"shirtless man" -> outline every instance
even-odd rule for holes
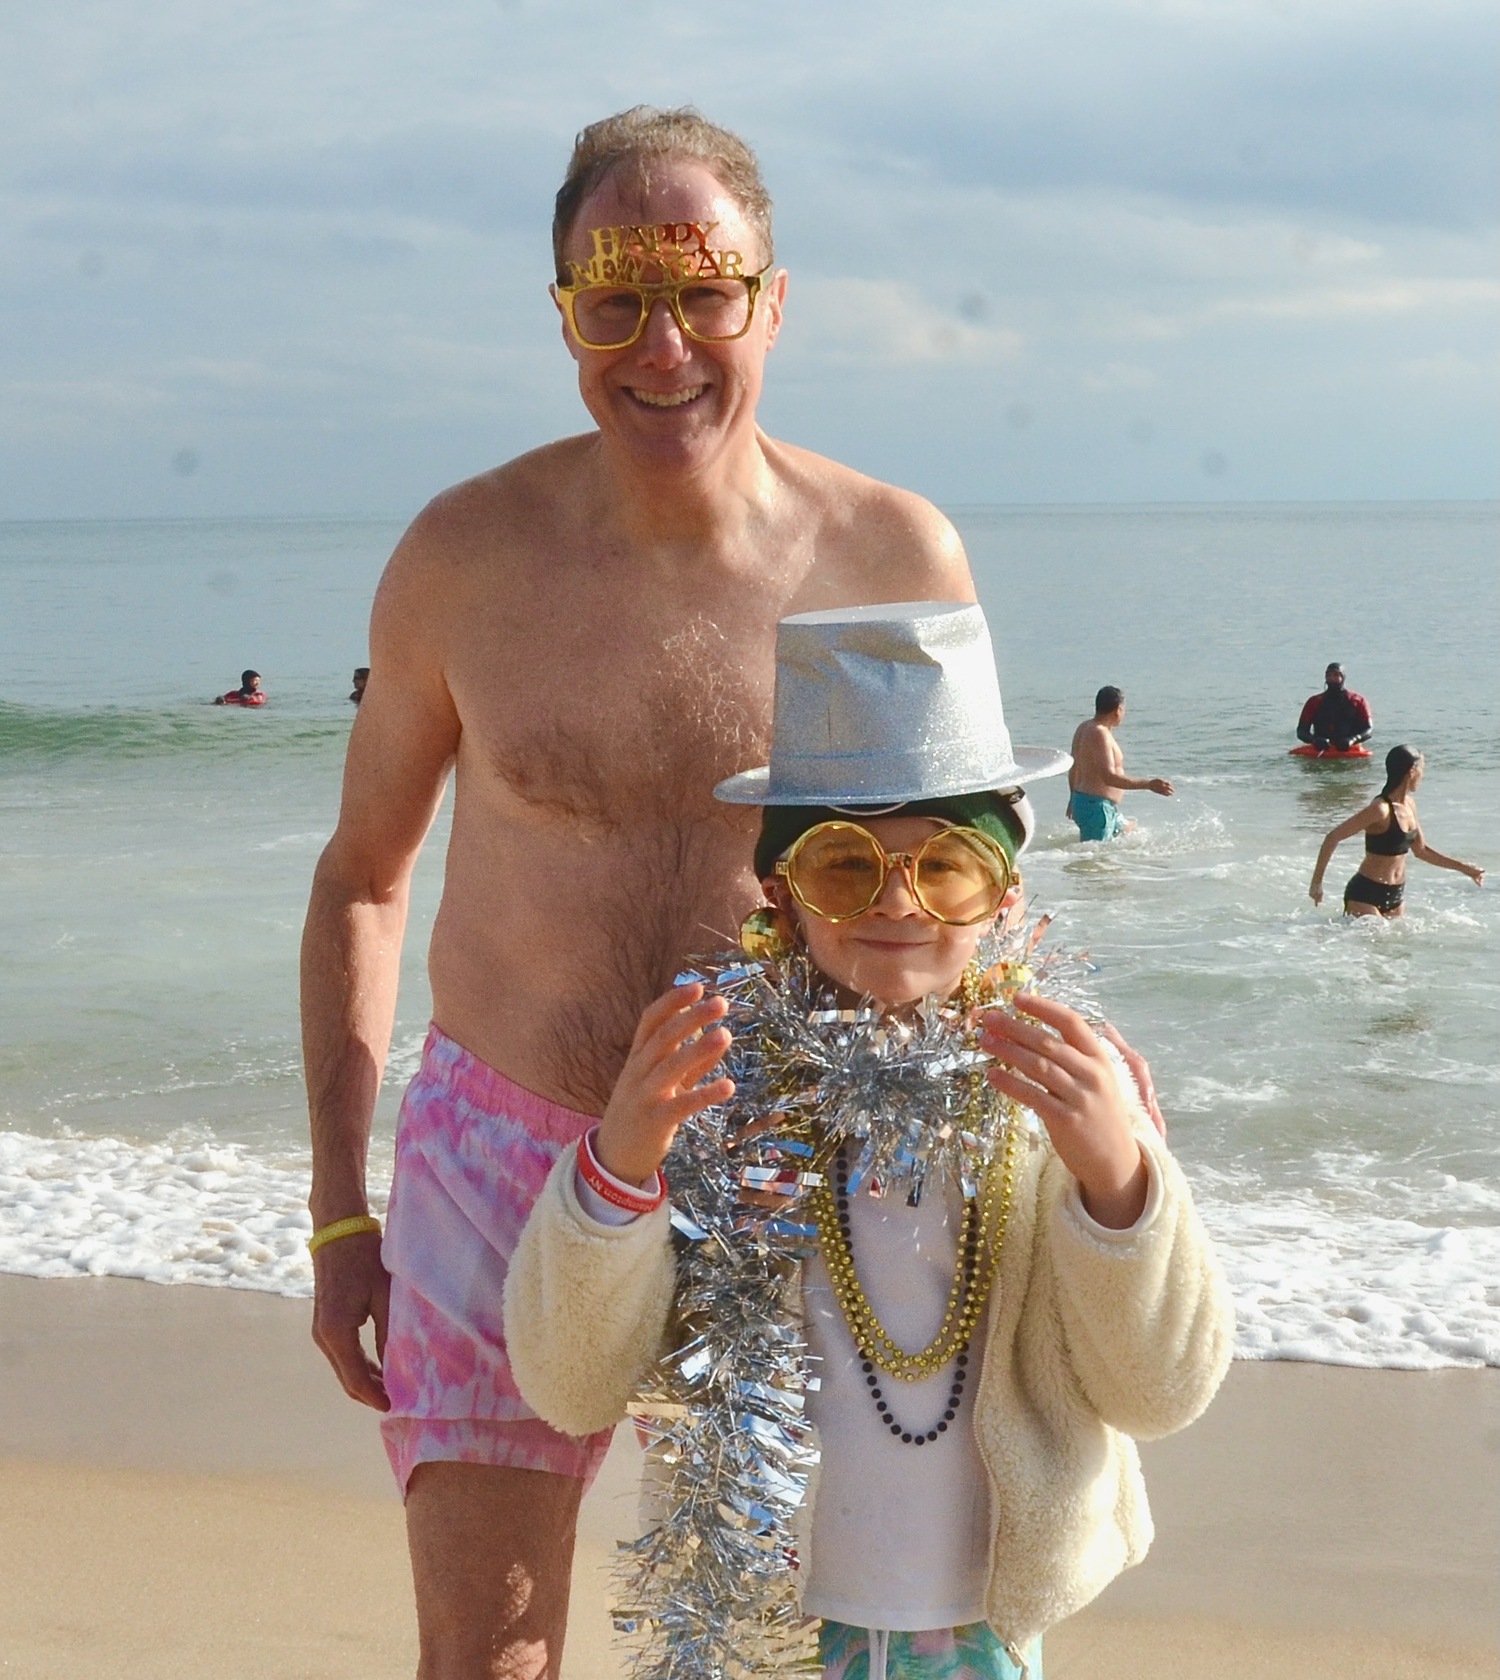
[[[1082,841],[1104,841],[1135,828],[1134,822],[1124,819],[1116,795],[1123,790],[1148,790],[1165,797],[1174,794],[1173,784],[1164,778],[1132,778],[1124,774],[1123,753],[1113,733],[1125,717],[1125,696],[1120,689],[1109,684],[1097,691],[1094,716],[1078,725],[1071,744],[1073,766],[1069,773],[1070,798],[1067,815],[1078,825]]]
[[[501,1282],[520,1225],[556,1154],[601,1114],[642,1011],[692,951],[724,944],[760,895],[750,867],[756,816],[712,800],[715,782],[766,758],[776,621],[790,613],[862,602],[974,598],[965,557],[952,526],[927,502],[761,433],[755,418],[765,359],[781,326],[788,276],[773,264],[769,203],[749,149],[694,114],[638,108],[583,131],[559,199],[554,239],[562,333],[596,430],[546,446],[438,496],[401,540],[376,594],[370,652],[383,673],[355,715],[338,827],[317,868],[303,944],[304,1043],[314,1151],[315,1337],[350,1396],[386,1413],[382,1432],[405,1493],[424,1680],[558,1675],[577,1505],[608,1440],[557,1437],[519,1401],[499,1336]],[[429,956],[436,1025],[402,1111],[392,1203],[383,1243],[366,1216],[365,1166],[372,1111],[389,1046],[411,870],[453,768],[457,789],[443,895]],[[384,1370],[360,1343],[370,1319]]]

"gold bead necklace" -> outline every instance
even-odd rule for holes
[[[901,1348],[883,1326],[859,1282],[849,1240],[847,1198],[842,1185],[835,1189],[826,1170],[819,1185],[808,1192],[808,1205],[818,1225],[820,1245],[836,1301],[861,1356],[900,1381],[917,1382],[942,1370],[967,1346],[985,1308],[994,1283],[1014,1189],[1015,1160],[1021,1128],[1018,1115],[1010,1117],[1001,1154],[983,1172],[977,1197],[965,1197],[958,1239],[958,1257],[943,1319],[929,1345],[911,1354]],[[982,1072],[971,1073],[970,1116],[982,1100]]]

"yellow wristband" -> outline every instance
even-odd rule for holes
[[[380,1234],[381,1228],[380,1221],[372,1215],[348,1217],[328,1224],[315,1231],[307,1241],[307,1247],[310,1254],[314,1254],[326,1244],[352,1235],[370,1233]]]

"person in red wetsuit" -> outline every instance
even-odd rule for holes
[[[262,686],[262,679],[258,672],[246,669],[243,673],[240,687],[214,698],[213,704],[246,707],[258,707],[266,704],[268,697]]]
[[[1368,703],[1363,696],[1346,688],[1343,666],[1337,662],[1328,664],[1325,673],[1325,689],[1309,698],[1302,710],[1296,732],[1299,740],[1323,750],[1333,748],[1343,751],[1370,738],[1373,725]]]

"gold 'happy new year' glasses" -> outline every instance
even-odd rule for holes
[[[624,349],[640,339],[656,301],[664,298],[677,325],[687,337],[703,342],[726,342],[742,337],[749,330],[757,297],[771,269],[756,274],[718,281],[692,280],[661,283],[571,286],[555,285],[551,288],[578,343],[588,348],[602,350]]]
[[[586,262],[569,261],[572,280],[551,287],[576,341],[593,350],[623,350],[641,338],[657,300],[665,300],[676,324],[687,337],[702,342],[729,342],[747,334],[757,300],[773,264],[754,274],[744,274],[740,252],[711,247],[707,239],[713,224],[680,223],[591,229],[592,254]]]

